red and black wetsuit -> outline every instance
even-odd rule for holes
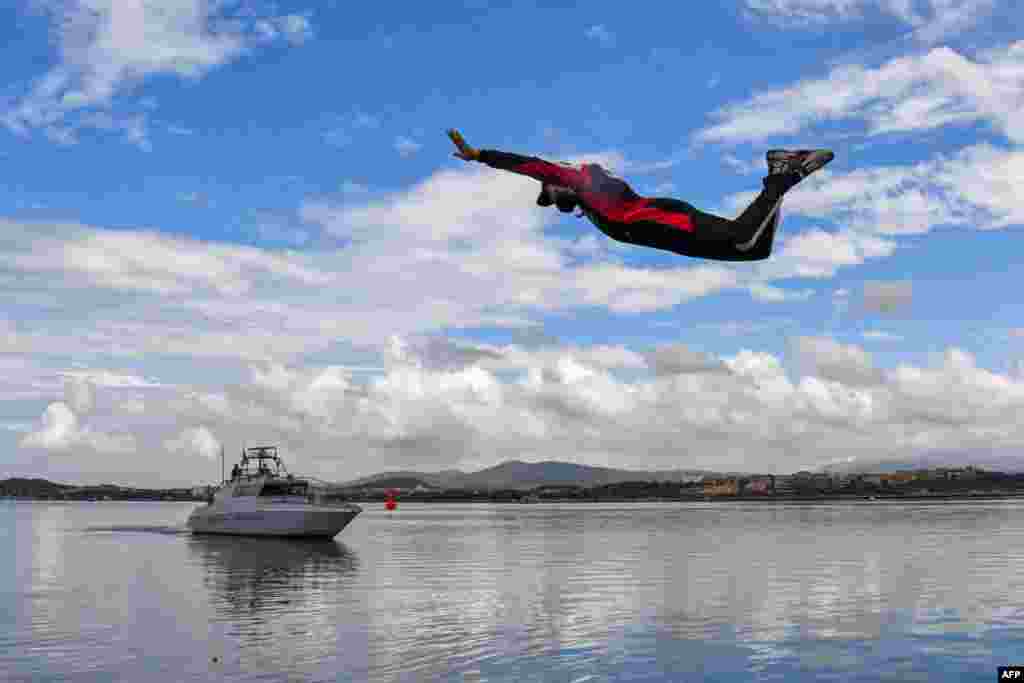
[[[624,181],[611,175],[598,164],[568,165],[496,150],[480,150],[478,160],[491,167],[528,176],[544,184],[569,188],[575,193],[584,214],[606,235],[617,241],[665,250],[688,256],[729,261],[749,261],[766,259],[770,254],[778,219],[778,208],[782,194],[768,186],[736,220],[730,220],[700,211],[688,203],[670,198],[650,198],[640,196]]]

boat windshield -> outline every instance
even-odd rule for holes
[[[269,481],[264,484],[259,496],[307,496],[308,486],[306,482],[287,481]]]

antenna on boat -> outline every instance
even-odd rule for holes
[[[225,470],[224,447],[222,443],[220,450],[222,469],[222,484],[226,479]]]

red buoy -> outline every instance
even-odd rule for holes
[[[386,510],[390,511],[394,511],[397,507],[397,503],[395,497],[398,491],[392,490],[388,490],[385,495],[386,495],[385,502],[385,506]]]

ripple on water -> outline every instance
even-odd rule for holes
[[[17,539],[29,539],[14,556],[16,581],[1,587],[0,669],[24,680],[58,679],[84,673],[98,679],[164,681],[191,680],[427,680],[477,677],[488,680],[733,680],[752,673],[762,680],[872,680],[866,672],[889,669],[905,679],[922,671],[963,680],[988,680],[990,665],[1018,651],[1024,624],[1024,582],[1016,568],[1024,553],[1024,506],[993,505],[609,505],[461,506],[404,504],[393,515],[369,508],[338,540],[326,543],[192,536],[180,526],[192,506],[37,506],[8,518]]]

